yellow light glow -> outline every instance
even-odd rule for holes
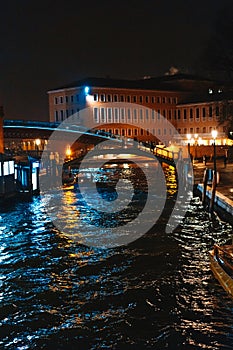
[[[66,156],[69,157],[71,156],[72,152],[70,147],[69,145],[66,149]]]
[[[39,146],[41,142],[41,140],[40,139],[36,139],[35,142],[36,145]]]

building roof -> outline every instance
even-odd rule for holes
[[[203,77],[192,75],[179,73],[179,74],[170,75],[166,75],[158,77],[145,77],[141,79],[133,80],[115,79],[111,78],[95,77],[91,77],[85,78],[81,80],[75,81],[69,84],[52,89],[47,92],[66,89],[86,86],[112,88],[138,89],[149,90],[179,91],[190,91],[200,89],[203,91],[203,88],[209,87],[217,85],[219,86],[223,84]]]

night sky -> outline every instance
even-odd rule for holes
[[[138,79],[146,75],[159,76],[167,72],[171,66],[175,66],[183,72],[192,73],[206,44],[212,32],[216,18],[223,7],[231,4],[233,0],[155,0],[133,1],[121,0],[116,2],[103,0],[76,1],[32,0],[11,0],[1,2],[0,36],[1,40],[0,51],[0,105],[4,105],[6,119],[15,119],[48,120],[48,104],[47,91],[51,89],[89,76]]]

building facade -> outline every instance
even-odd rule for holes
[[[211,130],[218,130],[217,144],[226,144],[230,142],[227,137],[225,124],[220,125],[219,121],[224,109],[225,97],[224,84],[193,76],[179,74],[171,76],[166,76],[159,78],[149,78],[133,81],[97,78],[88,78],[75,83],[48,91],[50,122],[61,122],[70,118],[81,124],[88,124],[87,119],[89,118],[89,125],[93,128],[100,129],[113,134],[144,141],[168,143],[175,138],[188,142],[206,145],[212,142]],[[228,99],[228,103],[233,104],[233,99]],[[89,111],[88,115],[83,113],[85,109]]]

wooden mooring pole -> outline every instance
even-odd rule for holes
[[[205,207],[206,201],[206,193],[207,189],[208,175],[209,170],[206,168],[204,172],[203,181],[203,188],[202,199],[202,203]]]
[[[213,176],[212,187],[211,196],[210,203],[209,212],[212,213],[213,213],[215,198],[217,183],[217,172],[215,171],[213,171]]]

